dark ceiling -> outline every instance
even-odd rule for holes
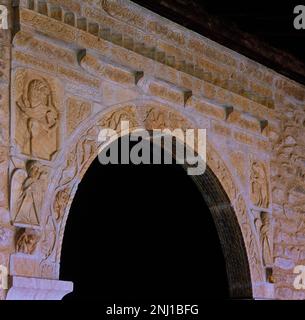
[[[270,0],[241,1],[229,0],[231,1],[207,0],[133,0],[137,3],[163,16],[203,35],[251,58],[295,80],[305,84],[305,30],[298,30],[294,29],[293,22],[296,15],[293,12],[295,6],[303,3],[305,6],[305,0],[293,1],[295,0],[286,0],[274,2]]]

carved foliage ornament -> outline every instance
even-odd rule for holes
[[[108,128],[114,130],[118,132],[120,130],[120,126],[122,121],[129,121],[129,126],[130,128],[134,128],[138,126],[138,121],[137,121],[135,112],[134,108],[130,106],[131,107],[126,107],[122,109],[108,113],[106,116],[105,115],[100,123],[100,125],[104,128]]]
[[[231,175],[229,171],[222,161],[219,159],[221,159],[217,153],[212,148],[208,148],[207,155],[208,164],[209,166],[213,171],[223,186],[229,197],[232,202],[235,199],[237,191]]]
[[[256,238],[252,230],[249,217],[248,218],[247,207],[245,201],[241,195],[239,195],[236,201],[235,207],[238,218],[241,226],[248,255],[251,271],[252,280],[256,282],[264,281],[264,276],[261,269],[261,259],[258,253],[258,248]]]
[[[146,108],[143,121],[145,125],[145,126],[148,130],[159,129],[167,129],[167,128],[172,130],[177,129],[181,129],[185,130],[192,127],[185,119],[178,114],[165,109],[157,108],[151,107],[153,108]]]
[[[44,232],[41,243],[41,251],[43,254],[45,259],[47,259],[52,253],[54,249],[56,240],[56,226],[51,216],[49,216],[46,223]]]

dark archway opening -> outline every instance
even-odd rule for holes
[[[92,164],[80,184],[72,205],[67,223],[64,239],[61,262],[61,279],[73,281],[75,288],[65,299],[97,299],[114,302],[125,301],[143,302],[160,301],[191,301],[209,298],[229,298],[229,290],[225,263],[220,242],[212,217],[199,189],[181,165],[101,165],[97,158]]]

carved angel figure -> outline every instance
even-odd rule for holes
[[[41,207],[42,203],[43,190],[45,185],[45,181],[46,169],[36,161],[29,161],[26,165],[26,170],[18,169],[13,176],[12,181],[12,193],[13,197],[12,201],[12,205],[14,208],[15,216],[14,223],[20,225],[39,226],[40,222],[39,220]]]
[[[58,113],[53,103],[51,90],[47,82],[42,79],[36,79],[29,82],[27,89],[23,95],[19,99],[16,103],[21,114],[21,123],[19,122],[20,127],[17,127],[17,131],[20,130],[23,134],[19,134],[19,142],[22,138],[21,147],[23,153],[47,160],[51,160],[52,155],[57,151],[57,146]]]

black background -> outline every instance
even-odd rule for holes
[[[80,184],[71,209],[65,233],[61,263],[61,279],[74,281],[75,285],[74,293],[69,295],[65,299],[99,299],[103,301],[130,301],[134,302],[165,301],[212,298],[228,298],[228,288],[224,261],[217,233],[211,216],[197,187],[181,166],[177,165],[101,165],[97,158]]]
[[[145,227],[139,230],[131,223],[146,212],[145,218],[153,226],[158,226],[161,219],[163,223],[163,234],[172,224],[171,218],[165,222],[162,216],[152,216],[146,208],[156,208],[157,202],[152,201],[152,193],[156,191],[147,186],[147,179],[145,184],[139,184],[140,179],[149,177],[152,185],[156,174],[159,179],[162,171],[163,182],[157,196],[165,199],[163,186],[170,182],[172,187],[178,185],[185,191],[188,187],[195,188],[189,178],[179,172],[178,168],[165,169],[161,167],[157,168],[125,168],[117,167],[100,170],[99,164],[97,169],[90,170],[86,178],[88,185],[92,187],[86,201],[86,192],[82,191],[86,182],[80,186],[81,199],[79,204],[73,204],[73,213],[70,217],[64,243],[63,262],[61,277],[76,281],[76,296],[67,298],[79,299],[87,295],[89,288],[91,296],[99,298],[109,292],[109,285],[112,280],[106,277],[111,272],[109,264],[105,266],[105,260],[114,254],[109,247],[116,246],[122,252],[113,258],[117,261],[131,258],[121,249],[129,246],[127,242],[137,244],[139,239],[138,232],[143,232],[147,242],[160,233],[160,229],[156,234],[153,228],[145,234]],[[305,61],[305,31],[296,32],[292,26],[294,17],[292,10],[296,4],[305,4],[304,1],[259,1],[229,1],[205,0],[208,9],[230,23],[235,24],[240,28],[258,35],[273,45],[293,53],[301,60]],[[200,319],[211,317],[231,317],[237,318],[270,316],[274,317],[280,312],[290,319],[294,319],[304,312],[304,304],[296,302],[236,301],[222,299],[214,300],[183,299],[185,303],[200,303]],[[1,309],[0,314],[1,318],[10,317],[52,318],[56,319],[64,316],[82,318],[112,319],[105,316],[105,308],[108,302],[92,301],[88,301],[42,302],[0,302]],[[181,216],[188,216],[188,226],[192,225],[195,230],[200,230],[200,237],[196,232],[184,243],[175,242],[174,249],[179,250],[184,246],[203,244],[206,236],[210,237],[209,246],[192,247],[196,252],[200,251],[205,252],[207,266],[220,266],[217,275],[219,297],[225,298],[227,294],[221,253],[217,236],[201,197],[194,191],[191,198],[197,204],[188,208],[188,212],[178,205]],[[207,278],[205,271],[196,273],[198,284],[195,292],[203,292],[206,298],[207,291],[204,282],[209,284],[211,272]],[[84,233],[80,232],[80,217],[88,213],[92,218],[92,224],[85,226],[88,230]],[[102,195],[101,189],[103,181],[112,183],[113,192]],[[71,268],[71,261],[80,261],[87,273],[86,277],[75,265]],[[185,265],[189,261],[195,262],[201,254],[192,257],[182,256]],[[99,211],[93,206],[94,194],[100,196]],[[118,189],[119,181],[125,183],[128,188],[128,194]],[[173,230],[183,230],[184,221],[179,218],[174,223],[180,227]],[[124,236],[124,244],[120,247],[122,241],[113,238],[121,231]],[[126,272],[127,268],[123,265],[116,266],[116,270]],[[173,192],[171,196],[174,200],[179,199],[180,193]],[[126,214],[129,214],[127,228],[123,228],[122,223],[126,221]],[[109,216],[109,212],[116,212],[117,220]],[[147,261],[156,255],[150,252],[147,256]],[[87,248],[87,255],[82,255],[82,248]],[[100,290],[96,290],[102,283],[107,284]],[[172,205],[167,202],[163,212]],[[91,228],[98,230],[98,239],[94,232]],[[94,179],[90,179],[96,172],[100,172]],[[190,203],[186,197],[182,197],[182,201]],[[79,213],[83,205],[88,209]],[[109,204],[114,196],[114,207]],[[96,259],[92,259],[91,253],[95,254]],[[150,303],[160,303],[154,299]],[[175,257],[174,262],[182,260]],[[171,217],[175,210],[170,210]],[[149,195],[143,191],[148,189]],[[138,294],[139,290],[135,290],[134,294]],[[189,275],[189,268],[185,274]],[[115,317],[120,320],[124,317]],[[157,204],[162,208],[161,202]],[[118,286],[123,286],[119,281]],[[163,247],[160,241],[159,246]],[[138,184],[133,184],[136,180]],[[113,294],[117,294],[116,289]],[[115,224],[120,221],[119,225]]]

